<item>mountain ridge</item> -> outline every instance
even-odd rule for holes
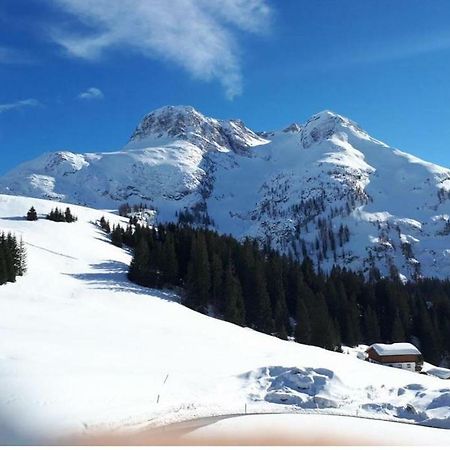
[[[140,148],[144,145],[151,145],[159,140],[172,139],[186,140],[195,144],[206,151],[219,151],[223,152],[232,151],[245,154],[246,148],[266,142],[244,125],[242,121],[234,119],[228,120],[219,120],[205,116],[191,106],[177,105],[179,106],[166,106],[153,111],[144,116],[131,136],[130,140],[124,149]]]
[[[321,270],[330,270],[334,264],[362,271],[368,276],[375,269],[385,276],[398,272],[403,279],[415,279],[425,276],[450,277],[450,246],[446,237],[450,234],[450,170],[396,149],[372,137],[354,121],[328,110],[313,115],[302,125],[295,122],[282,130],[255,133],[240,120],[220,120],[207,117],[190,106],[165,106],[144,116],[122,151],[78,154],[66,151],[46,154],[30,162],[24,163],[0,179],[0,193],[53,199],[104,208],[115,208],[122,203],[148,203],[158,212],[158,221],[174,221],[180,212],[188,211],[196,224],[213,225],[220,231],[241,238],[249,236],[300,259],[308,255]]]

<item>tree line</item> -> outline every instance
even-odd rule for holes
[[[77,221],[77,217],[73,215],[69,207],[66,208],[64,212],[57,207],[49,211],[51,212],[46,215],[46,219],[56,222],[62,222],[71,223]],[[29,210],[26,215],[26,219],[29,221],[38,221],[38,214],[35,208],[32,206]]]
[[[23,275],[26,270],[26,254],[23,242],[10,233],[7,234],[3,232],[0,235],[0,285],[10,282],[15,282],[17,277]]]
[[[372,271],[369,281],[363,274],[336,267],[328,274],[315,271],[312,261],[306,257],[301,262],[288,255],[280,254],[267,247],[262,249],[255,240],[249,239],[240,242],[228,235],[220,235],[215,231],[178,224],[167,224],[152,228],[130,225],[126,228],[115,226],[112,231],[113,244],[120,246],[125,245],[133,248],[133,257],[129,270],[129,280],[144,286],[158,288],[182,288],[184,305],[201,312],[212,314],[225,320],[285,339],[292,337],[298,342],[338,351],[342,344],[350,346],[380,342],[389,343],[403,341],[413,342],[419,346],[426,360],[437,364],[450,355],[450,281],[427,279],[404,284],[395,274],[390,278],[381,278],[376,270]],[[103,228],[111,231],[110,224],[103,220]]]

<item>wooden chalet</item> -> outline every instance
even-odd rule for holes
[[[409,343],[395,343],[391,344],[374,344],[369,347],[366,352],[368,361],[379,364],[403,369],[413,371],[421,371],[423,364],[423,358],[421,352],[413,345]]]

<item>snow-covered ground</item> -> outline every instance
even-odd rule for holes
[[[19,436],[24,442],[46,440],[69,433],[90,433],[107,430],[133,430],[195,418],[246,412],[250,413],[312,410],[326,413],[407,421],[450,429],[450,383],[445,380],[372,364],[350,356],[281,340],[196,313],[180,305],[173,294],[141,288],[129,283],[126,278],[127,265],[131,257],[126,251],[112,246],[105,235],[93,222],[105,214],[111,222],[122,220],[117,216],[78,206],[70,206],[80,220],[74,224],[55,223],[44,220],[29,223],[22,218],[33,204],[40,215],[61,204],[50,201],[0,195],[0,229],[14,232],[25,240],[28,257],[28,273],[14,284],[0,285],[0,415],[5,417],[0,428],[11,429],[7,436]],[[435,433],[441,439],[443,430]]]

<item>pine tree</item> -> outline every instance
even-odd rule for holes
[[[111,232],[111,229],[109,221],[106,220],[104,216],[102,216],[100,220],[100,225],[103,230],[108,234],[112,233]]]
[[[9,250],[10,258],[12,265],[11,271],[13,274],[14,282],[16,277],[17,276],[22,275],[22,255],[21,250],[16,237],[9,232],[6,239],[7,245]]]
[[[288,317],[288,312],[283,281],[282,264],[281,258],[277,255],[273,255],[269,260],[268,264],[266,264],[267,270],[266,275],[268,292],[271,302],[271,307],[274,314],[274,327],[275,331],[280,338],[288,339],[286,330],[289,324]]]
[[[167,283],[173,286],[177,285],[178,281],[178,264],[173,236],[170,232],[166,238],[163,244],[161,251],[161,265],[163,276],[163,283]]]
[[[188,300],[187,303],[190,307],[198,311],[206,312],[208,306],[210,286],[210,269],[208,257],[208,252],[205,239],[203,234],[199,233],[192,241],[190,260],[188,268],[187,281]]]
[[[377,316],[374,310],[368,305],[364,313],[363,324],[363,328],[364,340],[367,345],[371,345],[375,343],[380,342],[380,329]]]
[[[211,300],[220,311],[223,311],[223,308],[226,303],[220,304],[222,290],[223,288],[224,269],[223,267],[222,260],[219,254],[215,252],[212,255],[210,263],[211,285]]]
[[[403,326],[398,313],[397,313],[394,318],[392,325],[391,338],[392,342],[404,342],[405,340],[405,334]]]
[[[128,276],[131,281],[144,285],[148,285],[149,280],[147,278],[149,262],[149,249],[147,241],[142,237],[139,241],[135,248],[132,260],[129,269]]]
[[[17,276],[22,276],[26,270],[26,253],[22,239],[18,240],[13,234],[9,233],[8,234],[2,233],[0,235],[0,285],[9,282],[15,282]]]
[[[325,300],[322,294],[318,294],[312,304],[309,305],[309,313],[311,321],[311,344],[327,349],[333,350],[340,345],[337,332],[334,325],[333,321],[330,316]]]
[[[304,302],[302,298],[300,297],[297,302],[296,326],[295,329],[295,340],[300,343],[307,344],[311,344],[311,329],[310,318],[306,307]]]
[[[7,263],[4,246],[0,245],[0,285],[4,284],[8,282],[8,276]]]
[[[119,225],[115,226],[113,226],[113,229],[111,235],[111,240],[112,244],[120,248],[124,247],[123,246],[123,230]]]
[[[415,318],[415,326],[416,334],[420,341],[420,348],[426,359],[433,364],[440,364],[440,357],[436,338],[429,312],[426,307],[424,301],[421,299],[417,299],[416,302],[417,314]]]
[[[25,273],[27,269],[26,258],[26,251],[25,247],[22,236],[18,244],[17,243],[16,256],[16,271],[18,276],[23,276]]]
[[[225,305],[225,311],[224,316],[225,320],[240,325],[245,325],[245,308],[242,294],[242,290],[238,279],[235,275],[231,263],[226,268],[223,284],[223,301]]]
[[[33,205],[27,213],[27,217],[26,215],[27,221],[36,221],[38,220],[38,216],[36,211]]]
[[[257,261],[253,269],[252,277],[253,281],[253,299],[255,312],[254,321],[254,325],[257,330],[266,333],[272,333],[274,328],[274,324],[270,299],[268,292],[264,270],[260,261]]]
[[[74,216],[73,216],[69,207],[67,207],[64,214],[64,218],[65,222],[70,223],[74,222],[78,219]]]
[[[343,274],[340,269],[336,269],[337,277],[335,274],[335,283],[336,290],[335,290],[337,309],[337,314],[334,316],[339,326],[339,332],[343,343],[347,345],[352,346],[358,343],[359,327],[359,320],[354,301],[348,297],[343,281]]]

